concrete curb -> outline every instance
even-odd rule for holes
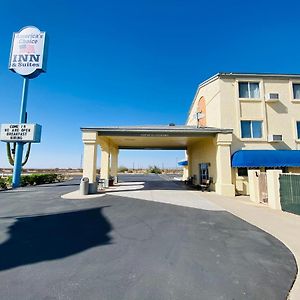
[[[109,195],[111,193],[129,191],[133,191],[142,189],[144,186],[144,182],[130,182],[128,183],[120,183],[108,188],[109,189],[104,189],[99,191],[95,194],[83,195],[80,194],[80,190],[78,190],[62,195],[61,198],[66,199],[75,200],[75,199],[79,200],[90,199],[101,197],[105,195]]]
[[[77,190],[63,195],[61,195],[61,198],[65,199],[74,200],[84,200],[97,198],[101,197],[105,195],[105,193],[103,193],[99,192],[95,194],[85,195],[81,195],[79,190]]]

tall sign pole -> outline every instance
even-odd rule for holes
[[[17,142],[16,149],[14,166],[13,171],[12,186],[13,188],[21,186],[20,185],[20,180],[22,168],[23,150],[24,146],[24,142]],[[28,93],[28,88],[29,80],[26,76],[23,81],[23,88],[22,93],[21,106],[19,122],[20,124],[25,123],[27,123],[26,116],[27,97]]]
[[[41,126],[37,124],[27,124],[27,114],[26,110],[29,80],[39,76],[41,73],[46,72],[46,33],[41,31],[37,28],[32,26],[28,26],[13,34],[9,65],[9,69],[16,73],[20,74],[24,78],[20,113],[19,124],[2,124],[0,133],[1,141],[8,142],[16,142],[16,149],[13,172],[12,185],[13,188],[19,187],[22,167],[23,151],[24,146],[27,142],[32,143],[39,143],[41,135]]]

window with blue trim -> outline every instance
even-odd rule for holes
[[[241,121],[241,137],[244,138],[262,138],[262,121],[254,121],[248,120],[250,121]]]
[[[298,121],[296,122],[297,134],[297,139],[300,139],[300,121]]]

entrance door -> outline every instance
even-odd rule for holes
[[[207,163],[200,163],[199,166],[199,172],[200,184],[206,181],[207,180],[209,180],[209,169],[208,171],[209,164]]]

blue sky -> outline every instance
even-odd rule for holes
[[[18,121],[22,83],[22,77],[7,70],[12,33],[27,25],[33,25],[49,34],[48,72],[30,81],[28,104],[28,121],[43,125],[42,143],[34,145],[28,167],[79,167],[82,149],[80,126],[91,126],[165,124],[171,123],[184,124],[190,104],[199,83],[219,71],[250,72],[300,73],[299,11],[300,3],[296,1],[267,1],[167,1],[163,0],[135,1],[59,1],[16,1],[1,1],[0,8],[0,123],[13,123]],[[183,152],[155,151],[127,151],[120,154],[120,164],[131,166],[155,164],[171,167],[183,156]],[[0,167],[7,167],[5,143],[0,143]]]

